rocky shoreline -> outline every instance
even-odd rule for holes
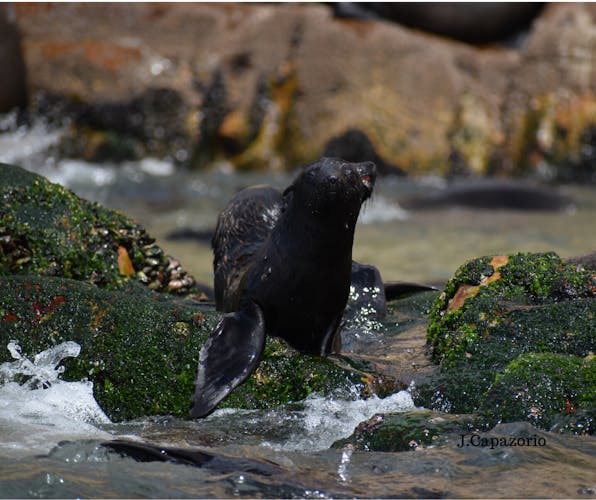
[[[444,292],[429,292],[389,302],[387,322],[402,323],[400,314],[408,318],[408,330],[384,339],[384,352],[377,359],[368,352],[347,352],[338,358],[321,358],[297,353],[281,341],[269,339],[260,368],[223,403],[234,408],[267,408],[299,402],[312,393],[365,397],[376,394],[382,397],[412,385],[416,404],[433,411],[402,415],[384,415],[361,425],[347,442],[370,449],[374,441],[394,451],[415,440],[421,447],[435,442],[441,434],[491,428],[495,423],[525,421],[549,431],[593,435],[596,403],[594,350],[596,303],[596,276],[591,258],[565,262],[552,253],[484,257],[465,263],[445,287]],[[81,199],[71,192],[21,168],[4,164],[0,166],[0,235],[0,343],[5,346],[12,342],[19,345],[23,356],[32,359],[35,354],[68,340],[81,344],[81,355],[65,362],[67,380],[92,380],[96,399],[110,419],[121,421],[159,413],[188,418],[199,350],[220,316],[202,299],[189,275],[185,289],[171,284],[187,274],[175,259],[167,257],[143,229],[120,213]],[[155,278],[148,281],[148,259],[154,259]],[[0,361],[11,361],[8,350],[2,351]]]
[[[591,4],[547,4],[530,27],[525,40],[514,47],[499,45],[474,46],[377,19],[345,19],[335,17],[330,6],[315,4],[138,4],[19,4],[3,9],[5,22],[13,28],[13,47],[23,51],[0,64],[25,65],[28,102],[22,120],[36,116],[55,124],[68,124],[68,130],[59,147],[59,155],[95,160],[123,161],[152,154],[196,167],[210,167],[222,161],[237,169],[288,169],[320,157],[331,142],[356,129],[371,141],[376,155],[395,168],[410,174],[531,176],[551,180],[593,180],[595,175],[596,85],[594,70],[596,8]],[[13,105],[23,105],[17,92]]]

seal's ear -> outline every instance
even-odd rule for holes
[[[294,183],[289,186],[283,191],[282,196],[284,200],[289,198],[292,196],[295,189],[295,187]]]
[[[192,399],[194,404],[190,414],[193,418],[197,418],[205,416],[213,410],[217,404],[246,379],[258,366],[265,344],[265,327],[262,309],[255,302],[251,302],[238,312],[225,314],[213,331],[200,352],[197,377],[194,394]]]
[[[295,188],[294,184],[292,184],[289,186],[283,191],[282,196],[282,202],[281,209],[282,213],[286,211],[287,207],[292,203],[292,201],[294,194]]]

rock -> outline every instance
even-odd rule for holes
[[[567,404],[578,410],[592,412],[590,417],[581,424],[567,425],[572,431],[593,433],[593,390],[594,364],[585,358],[593,353],[596,334],[596,274],[571,263],[565,263],[554,253],[486,257],[474,260],[461,267],[437,300],[431,312],[427,338],[433,360],[441,365],[441,375],[427,388],[426,401],[435,407],[450,411],[465,413],[480,412],[491,422],[526,419],[547,429],[555,425],[557,418],[568,412]],[[537,405],[542,418],[534,418],[520,408],[528,409],[528,405]],[[523,388],[522,393],[515,392],[515,387]]]
[[[451,439],[452,434],[466,434],[479,429],[476,416],[470,415],[463,415],[449,414],[426,410],[417,410],[408,412],[381,414],[375,415],[370,419],[359,424],[352,435],[333,444],[332,448],[341,448],[349,444],[353,445],[357,450],[391,452],[407,451],[444,444]]]
[[[511,420],[527,420],[540,427],[559,432],[569,432],[577,434],[594,433],[596,425],[596,362],[592,354],[586,358],[550,353],[529,353],[518,356],[499,374],[487,392],[483,407],[492,421]]]
[[[583,5],[578,8],[566,8],[553,4],[546,8],[543,15],[536,20],[533,31],[523,52],[522,62],[512,74],[510,91],[503,103],[503,130],[505,134],[503,158],[503,172],[518,170],[522,167],[532,173],[543,171],[543,175],[555,175],[564,180],[575,178],[593,180],[596,154],[594,143],[596,112],[594,66],[594,59],[596,52],[594,33],[596,22],[596,9],[594,5]]]
[[[594,137],[596,126],[594,8],[589,4],[550,4],[542,11],[522,48],[477,48],[377,20],[335,19],[329,6],[310,4],[123,4],[104,6],[92,4],[22,5],[16,7],[32,94],[44,91],[66,102],[78,101],[84,109],[107,109],[92,125],[95,130],[111,130],[111,113],[139,102],[145,112],[136,114],[146,135],[138,140],[141,147],[206,167],[222,159],[240,168],[286,168],[318,158],[330,140],[356,128],[369,138],[377,154],[388,163],[414,175],[426,173],[475,175],[528,173],[545,177],[590,178],[594,175]],[[143,96],[157,89],[166,90],[179,98],[181,112],[159,114]]]
[[[70,381],[89,380],[93,382],[94,397],[105,413],[114,421],[128,420],[148,415],[169,414],[184,418],[188,415],[196,372],[196,362],[201,345],[206,339],[218,315],[150,293],[143,286],[129,287],[124,291],[106,291],[84,282],[60,278],[26,275],[0,276],[0,361],[11,361],[5,346],[12,340],[21,347],[23,355],[31,359],[39,352],[66,341],[74,341],[82,347],[78,358],[70,358],[64,362],[65,370],[63,379]]]
[[[7,112],[16,107],[23,108],[26,104],[27,98],[25,76],[25,66],[22,53],[20,39],[20,32],[14,20],[14,7],[9,5],[2,5],[0,8],[0,71],[3,75],[0,81],[0,113]]]
[[[172,258],[167,256],[143,228],[120,213],[105,208],[98,204],[83,200],[70,191],[39,176],[12,165],[0,164],[0,198],[4,200],[0,209],[0,247],[2,258],[0,262],[0,275],[15,274],[35,274],[49,276],[59,276],[89,282],[103,288],[115,288],[132,279],[143,283],[153,290],[187,294],[193,289],[194,281],[180,266],[171,266]],[[177,279],[185,279],[185,286],[173,288],[171,276],[175,271]]]

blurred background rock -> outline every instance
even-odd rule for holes
[[[236,170],[251,169],[285,170],[317,158],[329,148],[337,154],[351,155],[355,159],[373,156],[390,170],[411,174],[527,176],[550,180],[593,180],[596,172],[596,5],[587,3],[543,4],[424,4],[349,4],[125,3],[121,4],[35,3],[3,5],[0,9],[0,64],[3,76],[0,85],[0,112],[19,106],[21,122],[40,116],[51,125],[69,127],[60,144],[60,155],[95,161],[123,161],[153,155],[196,168],[208,168],[223,161]]]

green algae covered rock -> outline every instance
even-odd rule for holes
[[[425,447],[446,442],[448,435],[456,433],[465,434],[479,429],[477,422],[478,418],[473,415],[463,415],[449,414],[426,410],[413,411],[397,413],[379,414],[359,424],[352,435],[333,444],[333,448],[340,448],[350,443],[358,450],[371,451],[394,452],[413,450],[419,447]]]
[[[169,414],[185,417],[188,413],[195,379],[199,351],[217,318],[215,314],[198,308],[182,304],[163,294],[152,293],[140,285],[132,286],[125,291],[106,291],[88,283],[68,279],[35,276],[16,275],[0,277],[0,361],[12,361],[6,345],[12,340],[19,345],[23,355],[30,359],[40,352],[67,341],[74,341],[82,347],[78,357],[65,360],[63,379],[73,381],[89,379],[94,383],[94,395],[99,405],[112,420],[117,421],[155,414]]]
[[[24,356],[32,360],[37,353],[67,341],[73,341],[82,346],[78,357],[65,360],[64,379],[71,381],[90,379],[94,384],[94,396],[106,414],[114,421],[127,420],[147,415],[168,414],[187,419],[194,389],[199,351],[219,318],[219,314],[199,304],[152,292],[138,284],[130,284],[125,291],[106,291],[87,283],[61,278],[16,275],[0,277],[0,346],[6,346],[12,341],[19,345]],[[330,360],[297,353],[281,341],[269,339],[261,365],[246,383],[237,388],[220,407],[251,408],[266,408],[301,400],[315,391],[325,395],[339,391],[365,390],[360,374],[337,366]],[[0,362],[11,361],[9,351],[4,348],[0,350]]]
[[[36,274],[48,276],[59,276],[92,283],[102,288],[115,289],[128,280],[140,281],[155,290],[176,293],[187,293],[191,291],[194,281],[175,260],[167,256],[143,228],[120,213],[82,199],[60,185],[54,184],[42,177],[15,166],[0,163],[0,275],[19,274]]]
[[[548,353],[531,353],[518,356],[503,371],[496,376],[495,381],[487,392],[482,409],[495,420],[499,421],[504,419],[527,420],[540,427],[556,430],[577,433],[593,432],[596,421],[596,360],[591,356],[586,359],[568,355]]]
[[[482,412],[492,423],[525,419],[545,428],[551,428],[570,404],[576,410],[594,411],[594,399],[588,395],[593,392],[594,364],[581,361],[593,352],[596,336],[596,276],[593,272],[563,261],[554,253],[485,257],[473,260],[461,267],[433,306],[427,333],[432,359],[441,366],[440,381],[426,397],[434,407],[461,413]],[[521,402],[539,401],[540,419],[534,418],[530,406]],[[575,428],[593,433],[593,424]],[[549,387],[547,397],[540,385]],[[518,389],[512,392],[505,387]]]
[[[18,344],[24,356],[31,359],[38,353],[67,341],[74,341],[82,347],[79,357],[66,359],[64,378],[71,381],[93,380],[95,398],[108,416],[115,422],[159,413],[187,417],[190,409],[200,349],[221,315],[198,301],[188,300],[194,281],[173,258],[167,257],[143,228],[120,213],[81,199],[68,190],[15,166],[0,163],[0,362],[13,361],[6,346],[11,342]],[[299,354],[280,340],[268,339],[261,366],[219,406],[242,408],[267,408],[300,400],[315,392],[323,394],[369,390],[363,381],[371,381],[357,370],[338,366],[332,360]]]

